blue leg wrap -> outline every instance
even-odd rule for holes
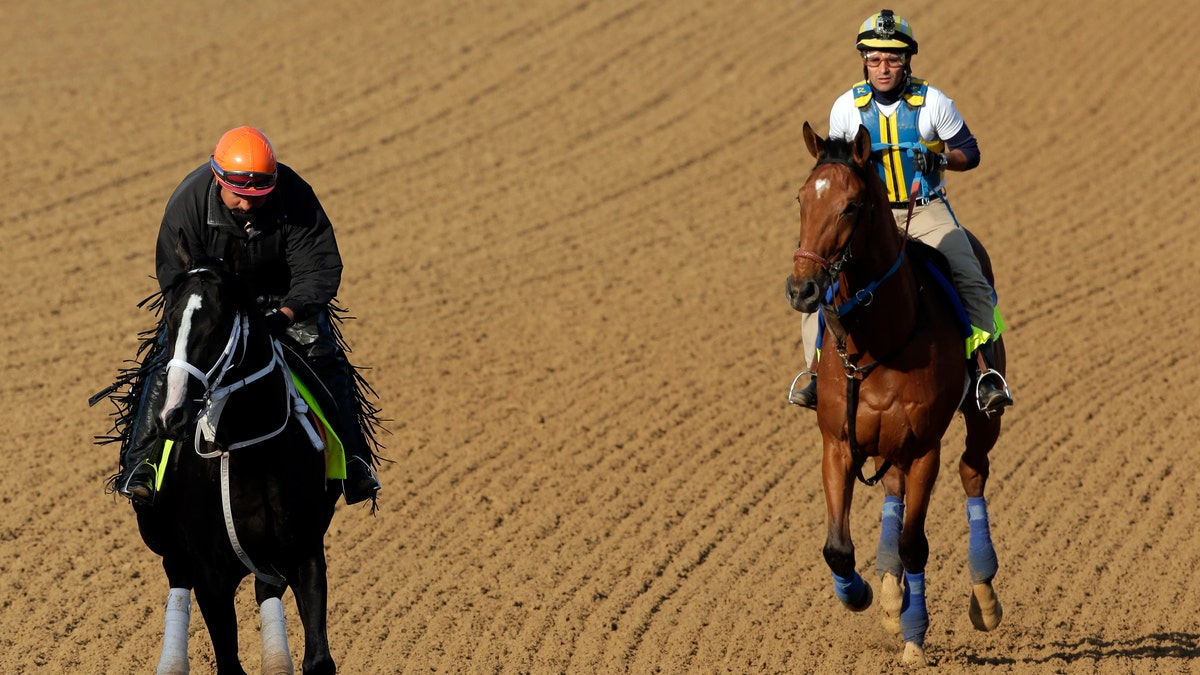
[[[990,535],[990,529],[985,500],[983,497],[967,499],[967,511],[969,530],[968,564],[972,583],[975,584],[987,582],[994,578],[998,570],[998,562]]]
[[[900,624],[904,641],[923,646],[924,640],[929,624],[925,596],[925,576],[923,572],[914,574],[905,572],[905,592],[900,617]]]
[[[885,496],[881,519],[881,530],[876,560],[876,569],[880,577],[889,572],[895,575],[897,579],[902,578],[903,568],[898,549],[904,511],[904,503],[899,497],[891,496]]]
[[[841,577],[837,573],[833,573],[835,596],[845,605],[853,607],[861,607],[866,588],[862,578],[856,571],[850,578]]]

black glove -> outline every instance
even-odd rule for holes
[[[915,171],[924,175],[933,175],[938,173],[944,169],[948,164],[945,154],[928,151],[919,151],[914,154],[913,163]]]
[[[269,334],[276,338],[281,338],[285,335],[287,327],[292,323],[286,314],[278,309],[270,309],[264,316],[264,324]]]

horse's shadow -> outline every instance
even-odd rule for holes
[[[1048,644],[1054,651],[1043,656],[1028,658],[1014,658],[968,655],[966,661],[973,665],[986,665],[997,666],[1021,664],[1044,664],[1054,662],[1100,661],[1116,658],[1157,660],[1162,659],[1192,659],[1200,657],[1200,634],[1179,632],[1151,633],[1141,637],[1118,640],[1106,640],[1090,637],[1086,637],[1072,642],[1058,641]]]

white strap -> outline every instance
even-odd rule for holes
[[[223,513],[229,540],[235,552],[244,565],[260,580],[271,585],[280,586],[284,585],[285,581],[283,577],[270,574],[257,569],[240,544],[236,533],[232,515],[229,478],[229,453],[224,451],[221,455],[220,471],[221,479],[221,492]]]

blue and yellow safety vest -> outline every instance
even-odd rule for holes
[[[900,104],[890,115],[884,114],[876,104],[871,87],[866,80],[853,86],[854,102],[860,113],[863,125],[869,130],[872,138],[872,158],[887,189],[889,201],[899,203],[909,201],[911,185],[916,175],[912,159],[912,150],[925,149],[944,153],[945,143],[940,140],[928,144],[921,139],[918,126],[918,115],[925,102],[928,82],[910,77]],[[943,174],[925,176],[916,198],[930,198],[943,182]]]

